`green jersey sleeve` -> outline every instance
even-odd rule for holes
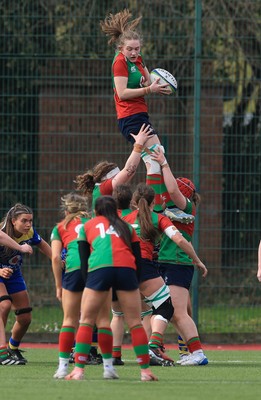
[[[57,240],[62,241],[58,230],[58,226],[55,226],[52,231],[51,234],[50,240],[53,241],[53,240]]]

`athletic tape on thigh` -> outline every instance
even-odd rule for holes
[[[161,288],[156,291],[151,295],[150,296],[146,296],[146,300],[149,300],[152,304],[155,309],[156,309],[170,297],[170,290],[168,286],[164,284]]]
[[[153,311],[152,309],[148,309],[150,310],[142,311],[141,314],[141,319],[142,319],[147,316],[152,315]]]
[[[151,308],[152,306],[152,302],[146,298],[143,299],[143,300],[146,305]]]

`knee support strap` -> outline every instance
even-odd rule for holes
[[[29,313],[32,311],[32,307],[28,307],[26,308],[15,310],[15,315],[19,315]]]
[[[121,311],[116,311],[112,309],[112,314],[119,317],[123,317],[124,315],[125,314]]]
[[[0,302],[7,300],[11,301],[12,303],[12,299],[11,296],[7,295],[2,295],[4,296],[0,296]]]
[[[153,308],[153,315],[156,315],[155,319],[160,319],[167,323],[170,321],[174,313],[174,308],[171,301],[171,300],[170,296],[165,302],[160,305],[157,309]]]

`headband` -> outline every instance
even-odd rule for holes
[[[104,181],[112,178],[117,175],[120,171],[121,170],[117,167],[113,169],[106,174],[101,180],[102,181]]]

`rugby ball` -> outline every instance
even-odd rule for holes
[[[158,78],[160,78],[159,84],[163,84],[168,83],[169,86],[172,92],[175,92],[177,89],[177,82],[175,78],[171,73],[164,69],[160,68],[156,68],[152,70],[150,74],[151,80],[151,82],[155,81]]]

